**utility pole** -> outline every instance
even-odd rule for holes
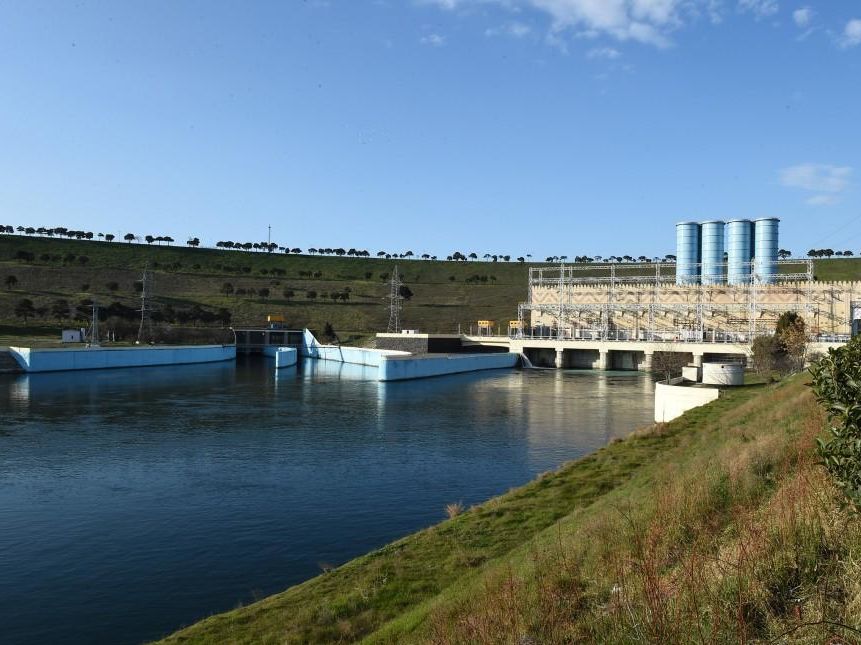
[[[268,225],[268,230],[267,245],[271,245],[271,225]]]

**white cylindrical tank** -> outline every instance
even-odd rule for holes
[[[702,383],[713,385],[736,386],[744,385],[744,366],[739,363],[704,363],[702,369]]]

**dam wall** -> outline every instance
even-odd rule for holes
[[[204,363],[235,360],[236,356],[236,347],[232,345],[203,345],[201,346],[161,346],[96,348],[92,347],[47,349],[14,347],[10,347],[9,351],[25,372],[43,372],[169,365]]]
[[[419,357],[402,358],[396,357],[385,357],[379,368],[378,381],[392,381],[425,378],[436,376],[494,369],[512,368],[516,366],[520,358],[519,354],[509,353],[490,353],[488,354],[456,354],[436,356],[430,355]]]
[[[286,347],[279,347],[274,350],[275,368],[280,369],[297,365],[298,359],[298,351],[296,348]]]
[[[377,381],[392,381],[418,379],[446,375],[492,369],[511,368],[518,364],[519,354],[505,352],[481,354],[426,354],[414,355],[406,351],[351,347],[320,344],[309,330],[305,330],[303,338],[302,353],[303,357],[374,367],[378,368]]]

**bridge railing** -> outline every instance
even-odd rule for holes
[[[605,332],[598,330],[579,330],[576,334],[565,330],[559,331],[555,329],[543,328],[536,328],[531,330],[515,330],[504,336],[480,336],[486,338],[506,338],[514,340],[558,340],[576,342],[642,342],[676,344],[696,343],[719,344],[748,344],[751,339],[750,334],[742,332],[724,332],[718,331],[698,333],[689,331],[675,332],[637,332],[633,330],[613,330]],[[812,334],[808,338],[809,342],[844,343],[850,341],[850,334]]]

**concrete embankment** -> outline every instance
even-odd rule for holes
[[[682,385],[683,378],[672,379],[669,383],[663,382],[655,383],[655,409],[654,420],[658,423],[669,422],[679,417],[687,411],[707,404],[719,398],[720,392],[719,388],[688,386]]]
[[[408,380],[494,369],[513,368],[518,364],[520,355],[509,353],[469,354],[450,354],[438,355],[430,354],[414,355],[406,351],[325,345],[320,344],[309,330],[305,330],[303,341],[302,353],[305,357],[374,367],[378,367],[377,380],[382,381]]]
[[[10,347],[10,352],[23,370],[30,373],[38,372],[64,371],[189,364],[206,363],[232,360],[236,359],[236,348],[232,345],[206,345],[204,346],[168,346],[77,348],[40,349],[34,348]]]
[[[383,381],[391,381],[415,379],[436,376],[469,372],[497,369],[514,368],[518,363],[519,355],[511,353],[493,354],[456,354],[439,356],[429,355],[418,357],[396,357],[390,356],[384,357],[380,364],[378,380]]]
[[[275,359],[275,369],[282,369],[288,367],[295,366],[298,361],[298,349],[290,347],[282,347],[271,346],[263,348],[263,354],[268,357]]]

